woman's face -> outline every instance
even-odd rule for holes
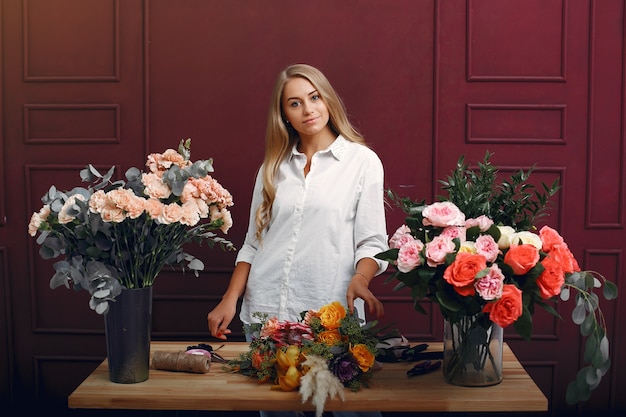
[[[283,113],[291,125],[300,135],[300,137],[312,137],[328,128],[329,117],[329,112],[323,100],[316,89],[308,80],[298,77],[294,77],[286,83],[283,90],[282,105]]]

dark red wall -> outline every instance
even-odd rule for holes
[[[53,184],[63,190],[79,184],[78,171],[88,163],[105,168],[115,164],[121,172],[144,163],[146,154],[176,147],[181,138],[192,137],[192,159],[214,158],[215,176],[235,196],[234,225],[228,237],[240,245],[245,232],[253,178],[263,155],[263,134],[270,94],[277,72],[290,63],[307,62],[323,70],[345,101],[350,116],[385,163],[387,185],[417,199],[433,200],[439,192],[437,180],[448,174],[462,153],[468,162],[481,160],[487,149],[494,152],[493,162],[507,174],[536,164],[535,181],[551,182],[558,177],[563,185],[547,223],[560,229],[583,268],[598,270],[617,283],[624,294],[624,166],[624,1],[616,0],[321,0],[308,2],[241,0],[2,0],[0,11],[1,141],[0,220],[0,388],[3,408],[28,404],[64,409],[67,396],[105,357],[103,319],[88,308],[88,294],[49,288],[52,265],[39,259],[36,243],[25,232],[31,213],[41,208],[40,196]],[[546,314],[536,314],[533,341],[528,343],[507,330],[506,341],[549,399],[551,415],[626,411],[626,401],[619,388],[626,372],[625,336],[618,334],[626,313],[622,302],[602,304],[610,331],[613,367],[589,401],[575,408],[565,404],[565,385],[575,377],[582,353],[578,328],[569,321],[570,305],[557,306],[565,320],[559,321]],[[153,339],[211,341],[206,328],[206,313],[215,305],[228,282],[235,254],[192,248],[208,267],[199,278],[163,271],[155,286]],[[413,313],[409,297],[379,280],[375,290],[385,302],[386,320],[412,339],[441,340],[442,322],[436,311],[426,317]],[[389,210],[387,227],[392,234],[404,216],[397,210]]]

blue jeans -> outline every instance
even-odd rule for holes
[[[332,413],[334,417],[382,417],[382,413],[378,411],[372,412],[363,412],[341,411],[333,411]],[[259,411],[260,417],[305,417],[304,413],[299,411]],[[245,335],[247,343],[251,343],[251,336],[246,333]]]

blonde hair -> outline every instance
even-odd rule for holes
[[[294,64],[280,72],[272,93],[266,131],[266,147],[262,171],[263,191],[262,189],[263,200],[256,212],[255,219],[257,241],[262,242],[262,232],[270,224],[273,203],[276,195],[274,180],[280,164],[287,156],[299,139],[298,133],[290,125],[286,124],[282,108],[282,98],[285,84],[297,76],[310,82],[318,92],[329,112],[329,126],[334,133],[342,136],[347,140],[365,145],[365,141],[362,135],[349,122],[343,102],[323,73],[316,68],[305,64]]]

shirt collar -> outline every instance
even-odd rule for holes
[[[341,135],[339,135],[328,148],[320,152],[330,152],[337,160],[341,160],[345,153],[348,141]],[[292,153],[291,151],[290,160],[295,155],[299,155],[302,153],[297,150],[297,142],[292,148]]]

